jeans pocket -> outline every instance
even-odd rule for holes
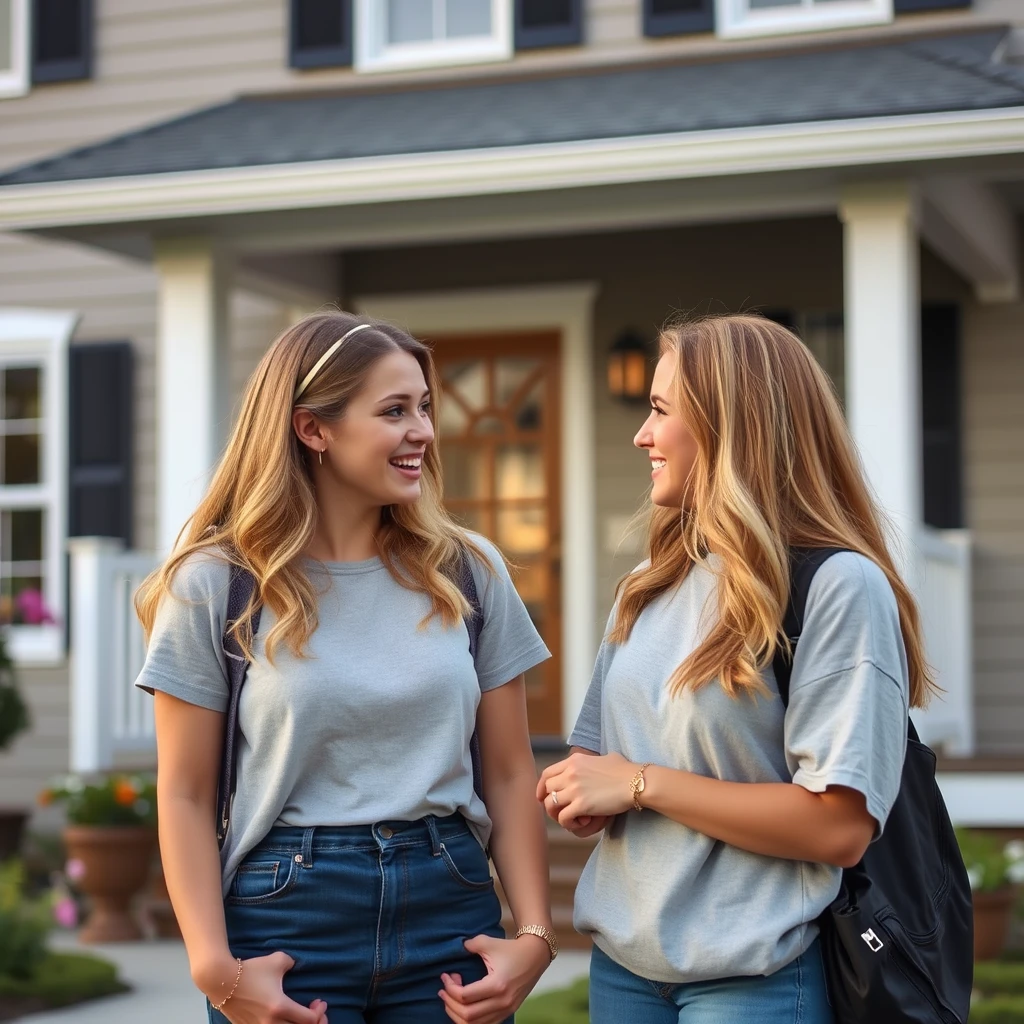
[[[448,837],[440,843],[440,855],[451,877],[462,887],[471,890],[485,890],[493,887],[494,883],[491,875],[487,856],[471,832],[467,832]]]
[[[294,886],[298,876],[299,867],[292,858],[275,858],[265,859],[261,855],[259,859],[246,860],[239,866],[225,902],[231,905],[249,905],[266,903],[277,899],[289,892]]]

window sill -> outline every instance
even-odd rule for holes
[[[849,4],[837,5],[835,10],[805,12],[807,11],[761,13],[730,21],[728,17],[719,17],[717,35],[724,39],[738,39],[810,32],[888,24],[894,20],[891,5],[886,3],[883,10],[877,4],[866,10],[861,5]]]
[[[18,667],[52,667],[63,664],[66,660],[63,625],[14,625],[7,628],[8,652]]]
[[[486,43],[473,45],[423,45],[392,47],[376,55],[357,57],[355,70],[360,73],[374,73],[458,65],[490,63],[510,60],[513,55],[511,47],[501,41],[487,41]]]

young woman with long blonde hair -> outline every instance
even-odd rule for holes
[[[815,921],[838,893],[842,868],[856,864],[882,827],[899,791],[909,705],[923,705],[931,691],[915,605],[888,552],[883,529],[830,382],[798,337],[767,319],[746,315],[708,318],[664,330],[651,392],[651,412],[633,441],[652,461],[649,558],[621,582],[585,704],[570,738],[574,753],[544,771],[536,792],[550,816],[581,837],[604,832],[576,890],[576,927],[594,938],[590,1000],[593,1024],[827,1024],[831,1022]],[[799,646],[794,650],[788,708],[784,707],[772,668],[790,592],[790,552],[810,548],[844,548],[821,563],[809,587]]]
[[[277,338],[250,379],[236,425],[211,485],[167,562],[146,581],[136,601],[150,644],[138,685],[155,692],[160,846],[168,890],[186,943],[193,979],[208,999],[211,1023],[340,1024],[448,1021],[496,1024],[509,1018],[556,953],[548,907],[545,828],[534,799],[536,773],[527,729],[523,673],[548,656],[494,546],[457,526],[443,511],[433,405],[440,389],[428,348],[396,327],[335,311],[308,316]],[[239,705],[237,784],[219,856],[215,809],[230,676],[223,644],[231,577],[241,569],[255,582],[253,597],[229,629],[250,665]],[[488,846],[521,935],[506,941],[485,850]],[[473,611],[458,574],[472,573],[482,622],[473,642],[465,618]],[[470,743],[475,729],[480,741],[483,798],[476,791]]]

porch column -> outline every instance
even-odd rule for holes
[[[917,203],[912,183],[905,182],[850,186],[841,197],[840,214],[844,227],[846,404],[848,420],[872,487],[897,532],[894,556],[908,582],[917,590],[919,583],[916,549],[923,511],[921,441]]]
[[[156,384],[157,414],[157,547],[160,554],[170,552],[180,530],[203,495],[223,445],[229,417],[227,358],[230,267],[226,258],[208,238],[179,238],[161,241],[156,245],[155,263],[159,277]]]

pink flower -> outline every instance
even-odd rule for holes
[[[86,865],[81,859],[73,858],[68,860],[65,866],[65,874],[70,881],[75,882],[80,881],[84,876],[86,872]]]
[[[77,925],[78,917],[77,907],[75,902],[69,895],[56,900],[53,909],[54,918],[58,925],[65,928],[73,928]]]
[[[21,617],[25,623],[35,625],[55,622],[53,615],[47,607],[42,593],[35,589],[27,589],[22,591],[16,596],[15,601]]]

